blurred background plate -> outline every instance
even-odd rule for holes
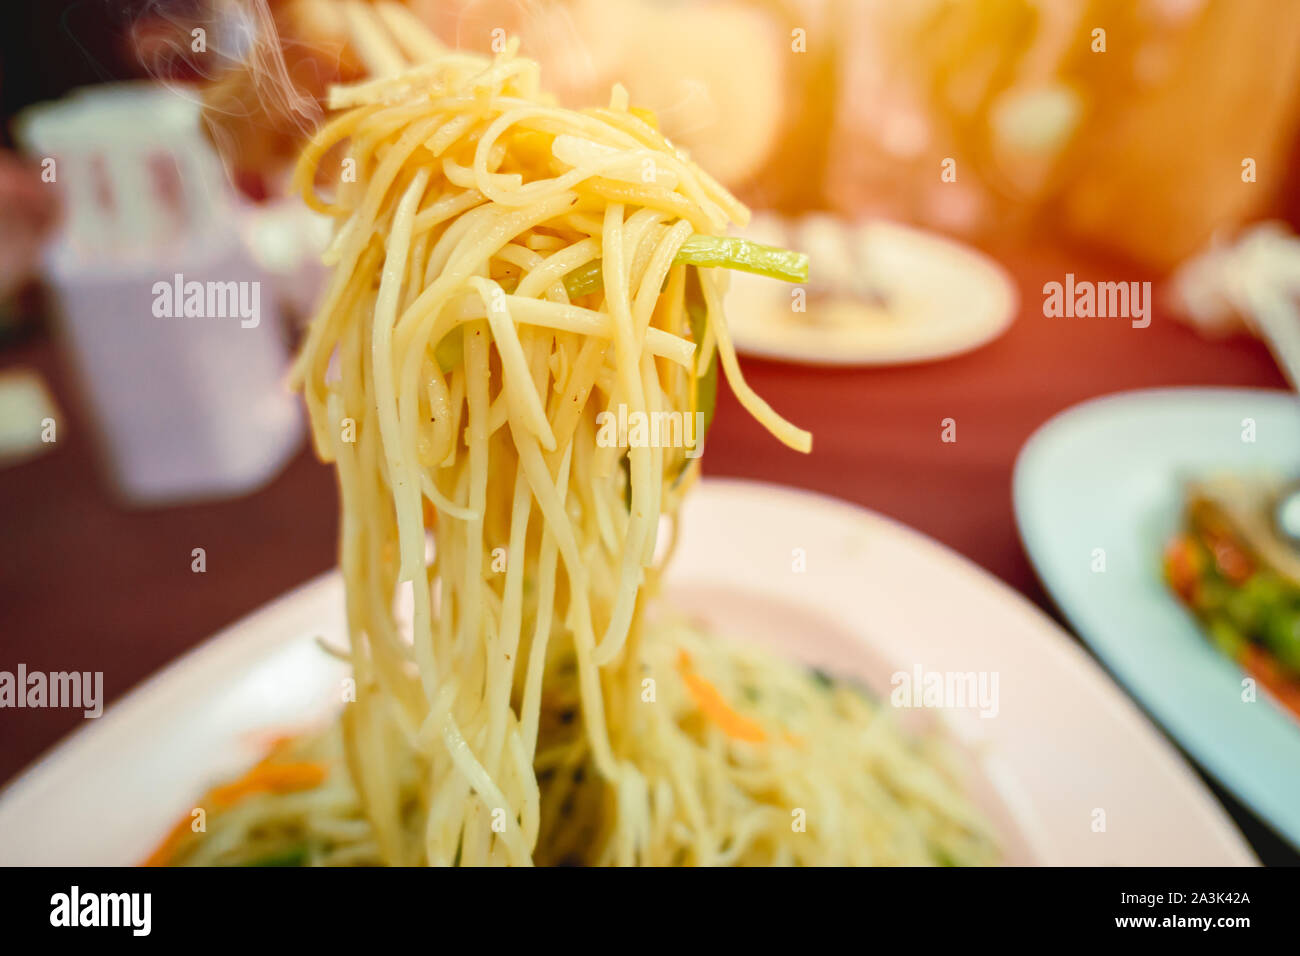
[[[810,280],[800,302],[792,288],[759,276],[735,273],[726,302],[729,326],[739,352],[805,364],[854,366],[901,364],[934,360],[960,354],[987,343],[1005,331],[1017,312],[1017,292],[1009,275],[998,263],[972,248],[930,232],[881,219],[858,224],[842,223],[829,216],[814,216],[788,225],[771,217],[760,217],[745,234],[762,242],[808,252],[811,262]]]
[[[1015,510],[1022,540],[1040,578],[1063,613],[1113,673],[1196,760],[1293,844],[1300,845],[1300,726],[1264,694],[1254,703],[1242,702],[1241,669],[1214,649],[1162,581],[1160,563],[1163,547],[1180,525],[1185,480],[1210,473],[1232,471],[1300,474],[1300,407],[1294,394],[1254,389],[1182,388],[1137,391],[1086,402],[1052,419],[1028,441],[1017,462],[1014,483]],[[1093,572],[1094,549],[1104,549],[1105,573]],[[1244,421],[1254,420],[1256,441],[1243,441]]]
[[[890,673],[906,669],[998,672],[998,714],[986,720],[973,710],[907,711],[899,715],[906,726],[938,719],[976,771],[971,790],[1003,834],[1008,862],[1098,865],[1249,865],[1255,861],[1233,825],[1179,756],[1061,629],[1023,598],[956,554],[902,525],[835,499],[753,482],[708,480],[688,499],[666,587],[674,603],[704,617],[722,636],[756,641],[800,660],[860,679],[887,695]],[[7,790],[0,801],[0,863],[130,864],[142,859],[207,785],[259,756],[267,734],[321,720],[335,704],[344,667],[318,650],[316,639],[343,641],[342,580],[333,572],[265,607],[178,661],[52,752]],[[803,548],[808,569],[792,571],[791,549]],[[1106,831],[1093,832],[1098,808],[1105,811]]]

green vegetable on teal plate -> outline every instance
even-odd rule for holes
[[[1225,656],[1241,661],[1252,643],[1267,651],[1286,674],[1300,675],[1300,590],[1267,567],[1254,567],[1245,579],[1235,582],[1230,580],[1219,566],[1213,549],[1204,542],[1193,538],[1185,542],[1196,567],[1196,584],[1193,593],[1183,596],[1203,622],[1210,640]]]

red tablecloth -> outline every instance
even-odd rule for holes
[[[1126,319],[1048,318],[1042,314],[1044,282],[1063,281],[1067,270],[1080,279],[1111,281],[1149,279],[1127,266],[1054,248],[1030,249],[990,249],[1014,274],[1021,297],[1018,317],[1006,334],[978,350],[949,360],[905,367],[836,370],[748,360],[743,367],[749,382],[785,417],[814,433],[813,452],[807,457],[782,447],[756,424],[723,387],[705,458],[705,473],[750,477],[805,487],[848,499],[898,519],[938,539],[1042,603],[1045,599],[1016,536],[1010,482],[1016,454],[1033,432],[1055,414],[1088,398],[1128,389],[1182,385],[1233,385],[1284,388],[1286,383],[1263,344],[1244,336],[1212,343],[1170,316],[1157,282],[1151,326],[1136,330]],[[956,442],[941,441],[942,422],[949,417],[956,422]]]

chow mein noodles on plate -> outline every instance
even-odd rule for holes
[[[494,59],[449,52],[400,74],[334,90],[330,106],[343,110],[306,146],[295,177],[309,204],[338,223],[326,260],[333,273],[295,365],[320,457],[335,464],[342,502],[341,551],[353,676],[334,727],[284,740],[243,777],[209,791],[151,858],[163,864],[626,865],[994,863],[996,842],[937,740],[907,737],[864,690],[713,636],[657,598],[660,569],[671,554],[677,506],[699,475],[699,453],[712,412],[719,367],[742,406],[786,446],[808,452],[812,436],[782,418],[745,384],[721,309],[727,268],[802,282],[805,258],[723,235],[749,212],[658,132],[655,120],[616,87],[607,108],[562,109],[541,91],[537,66],[512,46]]]

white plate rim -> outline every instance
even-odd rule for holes
[[[1176,750],[1153,727],[1133,702],[1123,695],[1086,652],[1053,621],[1024,596],[952,550],[897,521],[845,501],[809,491],[740,479],[708,479],[694,495],[698,499],[708,488],[711,493],[767,510],[773,507],[791,509],[794,502],[805,516],[818,512],[843,525],[883,532],[907,543],[949,572],[984,590],[1014,613],[1036,622],[1036,630],[1047,637],[1043,653],[1077,675],[1099,698],[1111,718],[1125,725],[1169,775],[1169,785],[1179,787],[1192,809],[1228,865],[1252,865],[1257,861],[1230,820]],[[129,724],[146,719],[152,711],[166,711],[169,700],[187,698],[187,684],[215,665],[227,672],[269,652],[262,631],[270,626],[282,645],[302,639],[293,621],[341,599],[341,581],[335,569],[291,591],[216,634],[145,681],[107,709],[96,725],[73,732],[0,791],[0,824],[13,822],[15,808],[50,787],[74,778],[78,753],[93,748],[112,734],[129,734]],[[1044,851],[1040,861],[1051,864],[1066,862]]]
[[[1280,838],[1294,844],[1300,831],[1296,829],[1300,816],[1290,820],[1277,819],[1261,807],[1257,789],[1251,777],[1237,774],[1226,767],[1222,752],[1202,738],[1181,714],[1150,700],[1150,682],[1115,659],[1110,641],[1092,633],[1087,612],[1061,590],[1043,568],[1044,556],[1040,551],[1041,523],[1027,513],[1027,490],[1046,450],[1080,424],[1125,408],[1134,414],[1159,402],[1252,399],[1274,403],[1298,401],[1294,394],[1285,390],[1236,386],[1194,385],[1158,387],[1117,391],[1080,402],[1058,413],[1036,429],[1019,452],[1013,474],[1013,500],[1018,536],[1036,574],[1048,595],[1106,668],[1107,672],[1138,701],[1155,722],[1168,728],[1168,733],[1208,773],[1254,813],[1255,817]],[[1187,614],[1170,596],[1169,607],[1177,611],[1180,621]],[[1239,674],[1237,666],[1224,659],[1223,670]],[[1194,630],[1196,626],[1187,620],[1186,626]]]

